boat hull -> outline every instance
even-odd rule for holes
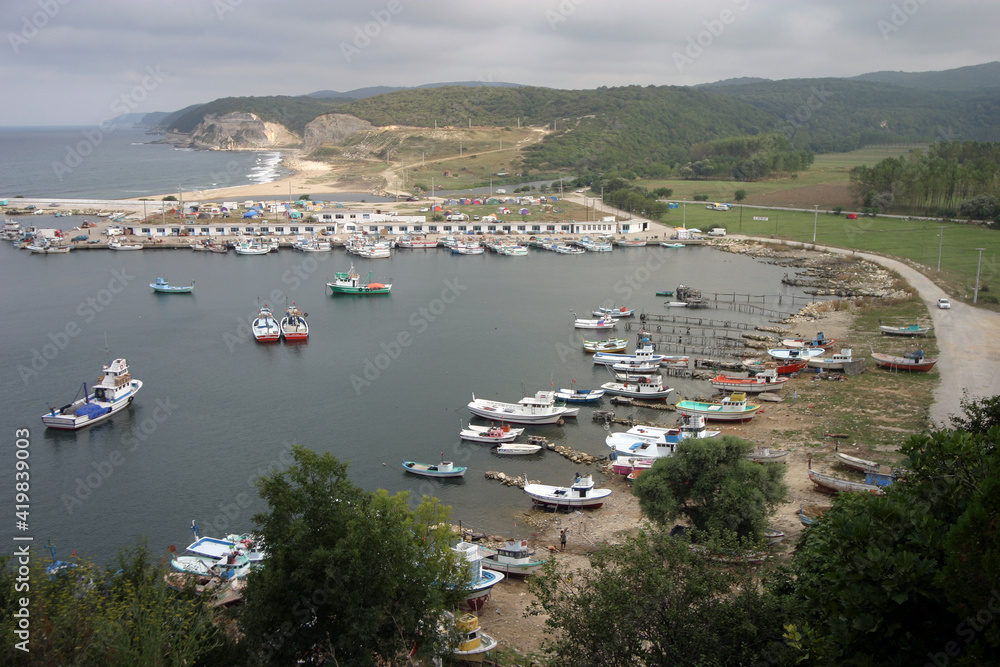
[[[938,361],[935,359],[918,361],[904,357],[898,357],[876,353],[872,356],[878,366],[892,370],[899,370],[917,372],[927,372],[931,370]]]
[[[845,480],[821,473],[808,468],[808,475],[810,479],[819,490],[827,493],[852,492],[869,493],[875,495],[882,495],[884,492],[882,488],[878,486],[855,482]]]

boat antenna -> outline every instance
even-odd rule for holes
[[[105,332],[105,351],[108,358],[108,362],[109,366],[111,364],[111,360],[109,347],[108,342],[107,332]]]

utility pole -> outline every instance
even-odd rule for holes
[[[739,233],[742,234],[742,225],[743,209],[744,207],[741,203],[740,208],[739,229]]]
[[[976,304],[978,300],[978,293],[980,285],[980,277],[981,261],[982,251],[986,248],[974,248],[979,252],[979,256],[977,266],[977,270],[976,283],[974,293],[974,299],[973,303]]]
[[[939,227],[939,251],[937,267],[937,271],[940,272],[941,266],[941,261],[943,242],[943,233],[944,227]]]
[[[814,227],[813,238],[812,240],[815,245],[817,233],[818,213],[818,204],[814,206]]]

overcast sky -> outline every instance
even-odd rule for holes
[[[852,76],[878,70],[930,71],[1000,60],[996,31],[1000,21],[998,0],[710,0],[701,2],[574,0],[282,0],[2,0],[0,15],[7,43],[0,48],[0,77],[6,93],[0,103],[0,125],[91,125],[129,111],[169,111],[226,96],[299,95],[325,89],[344,91],[369,85],[406,86],[449,81],[498,81],[570,89],[625,85],[689,85],[748,75],[773,79]]]

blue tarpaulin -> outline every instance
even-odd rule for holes
[[[93,418],[104,414],[111,409],[99,405],[95,403],[86,403],[75,411],[75,416],[87,416]]]

